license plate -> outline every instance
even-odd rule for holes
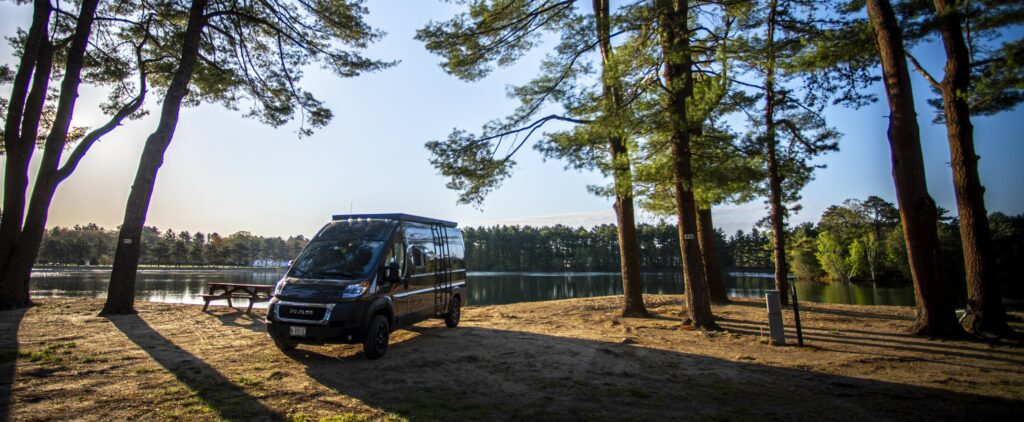
[[[290,336],[297,337],[306,337],[307,327],[301,326],[290,326],[289,329]]]

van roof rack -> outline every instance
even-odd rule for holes
[[[449,221],[418,216],[400,213],[385,213],[383,214],[347,214],[333,215],[332,220],[363,219],[374,219],[395,220],[428,224],[437,224],[453,228],[457,227],[458,223]]]

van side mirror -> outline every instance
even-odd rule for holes
[[[388,264],[385,273],[385,281],[392,283],[396,283],[401,282],[400,267],[397,262],[392,262]]]

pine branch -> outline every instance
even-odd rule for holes
[[[930,73],[925,70],[915,57],[907,50],[905,53],[906,56],[915,68],[931,85],[937,89],[941,89],[941,85],[934,79]]]

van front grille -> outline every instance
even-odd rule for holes
[[[283,318],[297,320],[322,321],[327,311],[327,309],[323,307],[313,307],[280,304],[278,304],[278,317]]]

